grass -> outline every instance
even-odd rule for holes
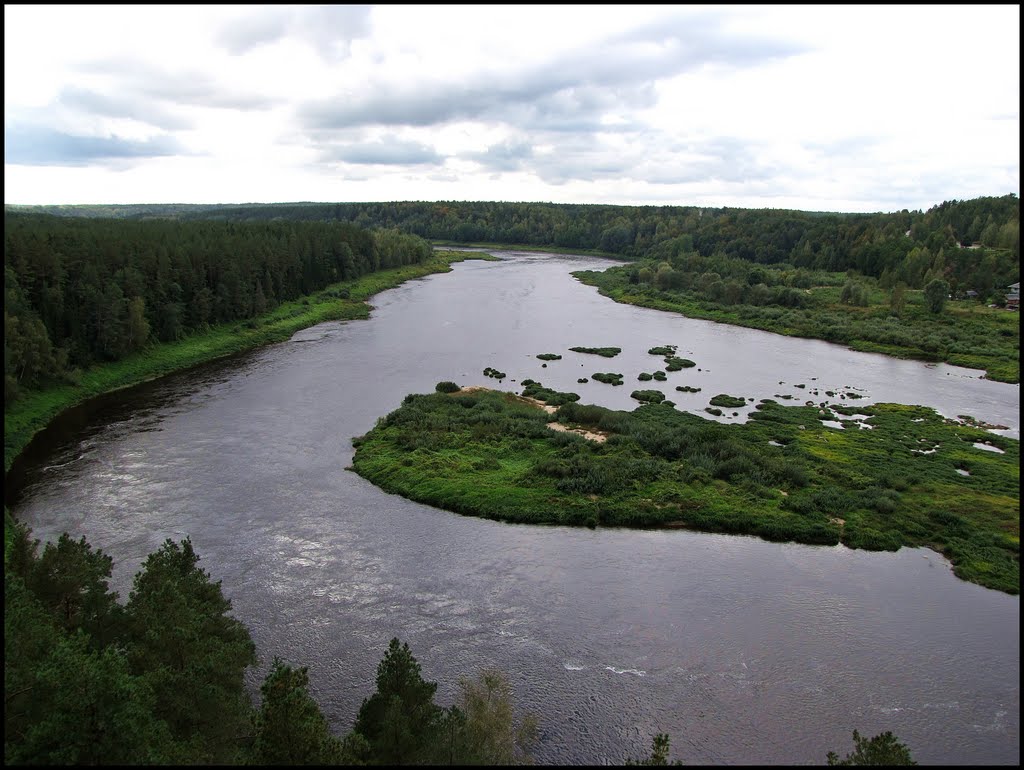
[[[630,527],[686,527],[706,531],[754,535],[770,540],[892,551],[906,545],[931,547],[949,558],[958,577],[1009,593],[1019,593],[1019,442],[941,417],[929,408],[887,404],[856,408],[874,429],[824,427],[822,419],[835,420],[844,408],[835,406],[822,417],[817,406],[784,406],[768,399],[759,403],[746,424],[720,424],[658,404],[643,405],[630,413],[567,401],[551,416],[509,393],[478,391],[473,393],[412,395],[365,436],[355,440],[354,470],[387,491],[462,514],[522,523]],[[547,428],[548,419],[608,436],[604,444]],[[975,449],[977,441],[990,441],[1006,454]]]
[[[552,245],[544,246],[521,244],[506,244],[483,242],[461,243],[445,240],[434,240],[430,242],[436,246],[458,248],[486,248],[507,251],[520,251],[589,256],[593,256],[624,261],[629,261],[635,258],[596,249],[592,249],[569,247],[564,247]]]
[[[907,290],[906,305],[898,317],[891,314],[887,294],[874,287],[869,292],[870,304],[864,308],[840,303],[840,287],[845,280],[845,274],[824,274],[828,285],[815,286],[804,293],[806,308],[720,304],[696,291],[661,291],[648,284],[630,284],[628,267],[613,267],[603,271],[577,271],[572,274],[585,284],[596,286],[601,294],[619,302],[740,326],[792,336],[819,339],[846,345],[854,350],[879,353],[899,358],[941,362],[985,371],[987,379],[1019,384],[1019,316],[1015,313],[983,305],[971,300],[949,301],[941,314],[933,314],[925,308],[922,291]]]

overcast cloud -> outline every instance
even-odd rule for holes
[[[945,200],[1019,193],[1019,6],[65,6],[5,6],[5,203],[70,203],[499,200],[797,208],[807,210],[878,211],[928,208]]]

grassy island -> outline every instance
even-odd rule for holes
[[[849,419],[842,430],[823,425],[822,420],[838,420],[844,409],[781,405],[772,400],[760,401],[747,424],[721,424],[659,404],[642,405],[630,413],[566,401],[552,415],[522,396],[485,390],[412,395],[365,436],[355,439],[354,471],[387,491],[462,514],[522,523],[620,527],[683,527],[706,531],[755,535],[770,540],[896,551],[902,546],[927,546],[949,557],[959,578],[1010,593],[1019,593],[1019,443],[942,417],[929,408],[886,404],[858,408],[870,430]],[[976,448],[978,443],[1003,450],[999,453]]]
[[[615,347],[584,347],[578,346],[576,347],[571,347],[570,350],[576,352],[597,355],[608,358],[616,357],[621,352],[621,348]]]

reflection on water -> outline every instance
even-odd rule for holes
[[[542,763],[616,763],[648,753],[652,734],[670,733],[674,756],[693,763],[823,763],[828,750],[850,751],[853,728],[868,736],[892,729],[923,763],[1016,764],[1019,757],[1019,599],[956,580],[945,560],[925,549],[872,553],[676,531],[583,530],[503,524],[457,516],[383,493],[348,470],[352,440],[413,392],[427,392],[441,379],[513,390],[528,376],[611,408],[634,409],[629,388],[576,381],[600,371],[622,372],[628,382],[663,363],[646,350],[669,343],[698,367],[669,374],[663,386],[680,408],[700,414],[716,392],[757,399],[783,394],[817,403],[856,389],[862,404],[887,401],[928,404],[949,416],[966,413],[1019,434],[1018,388],[979,379],[979,372],[855,353],[826,343],[782,337],[613,303],[569,277],[569,270],[604,267],[602,260],[529,254],[498,263],[471,262],[377,296],[370,321],[322,324],[290,341],[122,394],[54,429],[36,453],[14,513],[46,540],[68,529],[115,557],[114,585],[125,597],[140,563],[167,538],[191,537],[202,560],[252,632],[264,661],[249,679],[255,692],[274,655],[310,668],[311,689],[338,732],[349,729],[391,636],[409,642],[427,677],[440,682],[438,702],[452,703],[458,678],[492,665],[509,672],[519,705],[540,715]],[[571,346],[622,347],[614,360],[568,352]],[[487,365],[508,373],[502,384],[481,375]],[[728,411],[721,421],[744,420],[750,406]],[[563,355],[543,368],[535,356],[545,351]],[[677,393],[675,385],[700,386],[700,393]]]

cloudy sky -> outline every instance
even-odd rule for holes
[[[313,201],[472,200],[760,207],[839,211],[926,209],[944,200],[1019,193],[1020,5],[966,6],[291,6],[4,6],[5,64],[5,204]]]

